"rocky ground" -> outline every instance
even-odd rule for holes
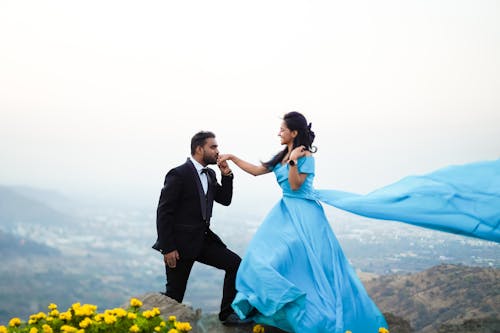
[[[150,309],[154,307],[158,307],[163,315],[167,318],[172,315],[176,316],[178,321],[186,321],[190,322],[193,328],[192,333],[251,333],[254,325],[230,327],[224,326],[218,319],[217,315],[213,314],[203,315],[201,310],[197,309],[181,304],[170,298],[159,293],[147,293],[147,294],[136,296],[135,297],[143,302],[143,309]],[[384,314],[388,323],[391,332],[396,333],[408,333],[412,332],[408,321],[390,314]],[[269,326],[265,328],[265,333],[282,333],[282,331]],[[126,303],[123,307],[129,307]]]

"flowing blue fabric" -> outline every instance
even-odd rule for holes
[[[251,241],[239,268],[236,281],[237,294],[232,306],[241,318],[252,316],[256,322],[277,327],[289,332],[327,333],[345,333],[346,329],[354,333],[377,333],[380,327],[387,327],[385,320],[376,306],[372,301],[345,256],[331,228],[321,205],[316,199],[317,193],[312,186],[314,175],[314,157],[305,157],[298,160],[299,172],[308,174],[300,190],[292,191],[288,181],[288,165],[277,165],[273,170],[283,191],[283,198],[277,203],[264,220]]]
[[[492,161],[486,161],[447,167],[426,175],[406,177],[395,183],[364,195],[331,190],[322,190],[316,191],[317,199],[341,209],[360,215],[378,219],[391,220],[396,220],[419,226],[483,239],[500,243],[500,159]]]
[[[232,306],[241,318],[252,317],[258,323],[271,325],[289,332],[328,333],[344,333],[348,330],[354,333],[377,333],[379,328],[388,326],[380,311],[370,298],[345,256],[328,222],[320,201],[357,214],[373,218],[396,220],[433,229],[461,234],[499,242],[500,204],[500,160],[451,167],[439,170],[426,176],[408,177],[391,185],[365,195],[329,190],[317,190],[313,189],[314,169],[314,157],[304,157],[298,160],[299,172],[308,174],[300,190],[292,191],[288,181],[288,165],[277,165],[273,170],[284,195],[266,217],[251,241],[239,268],[236,282],[237,294]]]

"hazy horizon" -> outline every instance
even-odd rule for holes
[[[155,206],[165,173],[171,168],[182,163],[189,154],[189,140],[196,131],[206,129],[216,132],[221,152],[230,152],[256,163],[270,157],[281,148],[277,136],[281,115],[292,110],[304,112],[316,133],[316,187],[366,192],[410,174],[426,173],[447,165],[499,158],[500,90],[500,14],[496,1],[425,1],[413,2],[361,0],[349,3],[333,1],[306,2],[290,1],[239,3],[228,1],[177,3],[164,2],[96,1],[18,1],[0,2],[0,184],[33,186],[91,197],[104,203],[113,200],[145,207]],[[235,169],[235,206],[257,202],[263,209],[280,194],[271,175],[255,178]]]

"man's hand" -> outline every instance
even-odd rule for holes
[[[167,266],[171,268],[175,268],[176,266],[177,260],[181,259],[177,250],[175,250],[163,255],[164,256],[164,261]]]
[[[217,164],[219,168],[221,171],[222,175],[227,176],[232,174],[232,172],[226,160],[219,160]]]

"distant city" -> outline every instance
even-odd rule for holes
[[[14,216],[9,220],[5,215],[1,216],[0,231],[14,242],[7,248],[0,247],[1,251],[10,254],[0,256],[0,324],[4,323],[12,316],[28,315],[40,311],[45,311],[49,303],[56,302],[63,308],[76,302],[97,304],[101,309],[124,305],[130,297],[150,292],[164,291],[165,285],[164,267],[161,255],[150,247],[156,239],[155,211],[122,208],[98,209],[80,207],[70,223],[55,223],[51,220],[39,221],[35,219],[28,222]],[[420,228],[397,222],[367,219],[329,207],[325,207],[335,233],[352,265],[361,275],[366,274],[384,275],[416,272],[443,263],[449,263],[496,268],[500,267],[500,246],[494,243]],[[247,245],[264,216],[250,211],[237,211],[215,207],[213,228],[231,249],[243,256]],[[185,303],[206,313],[217,312],[222,288],[223,272],[197,263],[193,268],[185,299]],[[24,247],[38,243],[40,256],[35,252],[23,252]],[[61,211],[67,216],[67,207]]]

